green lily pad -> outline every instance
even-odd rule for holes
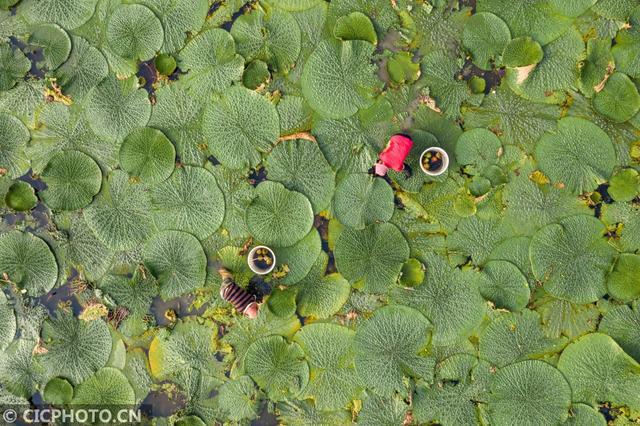
[[[522,360],[539,358],[559,351],[566,343],[566,338],[550,338],[546,336],[542,325],[540,315],[535,311],[525,309],[520,313],[512,313],[508,312],[497,314],[480,336],[479,352],[482,359],[486,360],[499,367],[504,367]]]
[[[123,80],[118,80],[115,76],[111,75],[102,80],[89,94],[86,112],[89,124],[96,134],[108,140],[120,140],[130,133],[134,128],[145,126],[149,120],[151,108],[146,91],[138,87],[137,79],[133,77]]]
[[[0,91],[11,89],[14,86],[20,81],[31,68],[31,63],[23,53],[18,49],[13,50],[9,44],[0,44],[0,71]]]
[[[457,142],[455,151],[457,162],[462,165],[473,165],[476,171],[481,171],[488,166],[496,163],[498,159],[498,155],[502,145],[498,137],[489,130],[481,128],[477,128],[463,132]]]
[[[539,43],[530,37],[526,36],[513,39],[506,45],[504,49],[502,62],[508,67],[522,67],[538,63],[543,59],[544,53]]]
[[[41,239],[31,234],[18,231],[12,231],[8,233],[0,234],[0,275],[6,274],[9,280],[14,283],[21,289],[26,290],[27,294],[34,297],[40,296],[53,288],[58,278],[58,268],[55,257],[47,244]]]
[[[587,42],[587,58],[581,70],[581,78],[580,82],[581,90],[587,97],[591,98],[596,93],[596,89],[602,90],[601,85],[614,65],[614,59],[611,52],[611,44],[610,40],[592,39]]]
[[[464,47],[471,52],[474,62],[477,66],[483,69],[490,69],[491,65],[496,62],[511,39],[510,30],[506,23],[496,15],[486,12],[481,12],[472,15],[465,26],[462,39]]]
[[[270,180],[282,183],[289,190],[300,192],[308,198],[312,205],[314,213],[318,213],[328,207],[334,190],[335,183],[334,173],[321,151],[316,143],[303,139],[292,141],[283,141],[274,148],[267,159],[266,169]]]
[[[41,48],[44,56],[43,64],[47,70],[52,71],[56,69],[66,61],[69,57],[72,47],[70,36],[61,28],[54,24],[44,24],[34,28],[29,38],[29,44],[37,48]]]
[[[619,171],[611,177],[609,186],[607,191],[615,201],[630,201],[634,199],[640,191],[640,174],[635,169],[627,168]]]
[[[426,346],[432,326],[428,319],[423,316],[419,311],[405,306],[392,305],[377,309],[373,316],[364,322],[356,329],[355,342],[355,366],[358,374],[363,383],[380,395],[387,395],[396,391],[406,395],[404,376],[418,377],[429,375],[434,365],[434,360],[418,354]]]
[[[250,13],[242,15],[235,20],[230,32],[235,40],[240,54],[248,61],[258,59],[270,64],[276,71],[287,72],[294,64],[300,52],[301,35],[299,26],[291,14],[285,11],[277,9],[271,9],[266,13],[257,8]]]
[[[43,391],[43,399],[47,402],[54,405],[62,405],[71,402],[73,395],[73,386],[64,378],[55,377],[48,381]]]
[[[609,136],[601,129],[591,122],[580,118],[567,117],[558,121],[557,130],[547,133],[541,138],[536,146],[535,154],[541,169],[553,182],[565,184],[572,192],[577,193],[593,190],[610,176],[616,161],[612,142]]]
[[[607,280],[607,288],[610,295],[617,299],[625,302],[629,302],[640,297],[640,285],[638,285],[637,278],[640,273],[640,256],[629,253],[621,253],[618,258],[613,269],[610,273]]]
[[[388,223],[370,225],[362,230],[347,228],[343,230],[338,238],[334,252],[337,269],[343,276],[357,287],[362,287],[365,291],[375,293],[385,293],[398,279],[403,264],[409,257],[409,247],[405,238],[396,226]]]
[[[358,396],[360,385],[354,366],[354,357],[353,344],[355,332],[346,327],[335,324],[316,323],[305,326],[296,333],[294,341],[298,343],[304,352],[309,363],[310,379],[302,394],[302,398],[313,398],[320,410],[336,410],[348,405],[351,400]]]
[[[625,122],[632,118],[640,109],[640,95],[633,81],[626,75],[617,71],[607,79],[604,87],[600,92],[596,93],[593,99],[593,106],[596,111],[610,120],[617,123]]]
[[[29,0],[22,2],[21,7],[28,19],[37,22],[53,22],[68,30],[73,30],[89,20],[93,14],[99,0],[88,0],[80,2],[73,0]]]
[[[394,195],[391,187],[384,179],[373,177],[364,173],[349,174],[339,182],[336,189],[333,206],[336,216],[341,223],[352,228],[361,229],[370,224],[388,221],[392,216],[394,208]]]
[[[531,425],[564,423],[567,418],[572,399],[572,388],[559,370],[543,361],[529,360],[509,365],[498,370],[491,383],[491,392],[489,396],[488,408],[489,416],[493,422],[498,424],[507,423],[514,425]]]
[[[312,229],[309,233],[295,244],[288,247],[274,248],[277,262],[277,267],[276,271],[283,269],[287,271],[285,276],[277,279],[279,284],[288,285],[295,285],[306,277],[320,253],[322,249],[320,235],[316,229]]]
[[[342,40],[362,40],[367,41],[375,45],[377,44],[377,35],[374,27],[368,16],[360,12],[356,11],[340,17],[336,22],[333,32],[334,36]]]
[[[256,240],[268,245],[280,247],[287,247],[293,245],[309,233],[313,224],[313,212],[309,200],[302,194],[287,189],[280,183],[265,181],[256,187],[256,196],[246,210],[246,222],[249,230]]]
[[[13,116],[4,113],[0,113],[0,166],[8,171],[8,176],[12,178],[17,178],[24,174],[29,168],[29,159],[25,152],[26,146],[30,139],[29,131],[19,119]]]
[[[58,311],[57,316],[45,322],[42,331],[42,339],[47,352],[42,355],[42,361],[44,366],[55,375],[68,379],[74,384],[81,383],[99,369],[106,365],[112,348],[112,339],[107,324],[101,319],[85,321],[75,317],[70,313]]]
[[[528,282],[526,278],[515,264],[506,261],[494,260],[486,263],[484,269],[485,279],[480,281],[479,290],[483,297],[490,300],[499,308],[515,311],[523,309],[529,301],[530,293]]]
[[[75,395],[72,404],[77,405],[90,405],[94,404],[103,405],[132,405],[135,401],[135,393],[130,383],[120,370],[110,367],[106,367],[99,370],[93,375],[79,385],[75,391]]]
[[[61,152],[52,157],[42,174],[42,181],[47,184],[47,189],[41,192],[42,200],[53,210],[75,210],[85,207],[91,203],[94,197],[100,190],[102,183],[102,173],[99,167],[93,159],[87,155],[78,151],[69,150]]]
[[[184,232],[176,231],[165,231],[155,235],[146,243],[143,253],[144,262],[152,274],[157,278],[160,289],[160,295],[165,300],[175,298],[204,286],[205,282],[207,261],[203,248],[196,238]]]
[[[234,86],[226,90],[221,99],[217,102],[209,104],[204,114],[203,132],[210,144],[211,153],[225,166],[231,168],[243,168],[247,166],[254,166],[261,161],[260,153],[269,151],[279,136],[279,120],[275,106],[267,99],[257,93],[238,86]]]
[[[370,106],[372,102],[366,93],[371,91],[379,84],[374,74],[375,70],[369,59],[375,47],[370,43],[362,40],[344,41],[332,41],[326,40],[321,42],[310,56],[305,64],[301,80],[302,91],[309,105],[324,117],[337,119],[348,117],[356,113],[358,109]],[[326,91],[329,87],[333,93],[332,97],[327,95]]]
[[[169,179],[154,187],[151,193],[151,198],[154,209],[154,218],[157,225],[160,229],[172,229],[188,232],[200,239],[204,239],[216,231],[222,223],[225,213],[225,200],[214,175],[204,168],[185,166],[180,168],[176,168]]]
[[[32,209],[36,206],[38,200],[31,185],[22,181],[17,181],[9,187],[4,199],[4,201],[9,208],[18,211],[28,211]]]
[[[116,54],[126,58],[136,59],[142,61],[152,58],[161,47],[164,39],[164,34],[161,22],[149,8],[138,4],[125,4],[116,8],[110,15],[106,31],[106,38],[110,46]]]
[[[530,250],[530,257],[533,272],[536,278],[544,283],[545,290],[553,296],[577,303],[587,303],[595,301],[606,293],[605,277],[614,257],[615,249],[609,245],[604,237],[605,227],[599,220],[591,216],[577,215],[560,220],[557,224],[548,225],[536,232],[531,241]]]
[[[208,96],[213,92],[222,92],[235,81],[239,81],[242,77],[244,66],[244,58],[236,53],[235,43],[231,35],[224,30],[215,28],[200,33],[188,42],[178,55],[178,62],[181,69],[188,73],[180,80],[194,97]]]
[[[247,372],[264,391],[271,400],[276,401],[297,397],[307,385],[309,378],[309,365],[304,359],[304,352],[297,343],[287,343],[285,339],[280,336],[262,337],[249,346],[245,359],[245,367]]]
[[[27,398],[35,392],[38,385],[46,379],[45,373],[39,359],[34,356],[33,351],[36,346],[36,341],[28,338],[20,338],[12,342],[6,350],[0,352],[0,382],[7,393],[17,398],[6,401],[12,403],[26,404],[27,400],[20,400],[19,398]]]
[[[208,0],[196,0],[187,2],[183,2],[179,0],[143,0],[139,2],[150,8],[161,21],[164,31],[164,40],[161,51],[165,53],[172,53],[181,49],[184,45],[189,33],[195,33],[199,31],[205,22],[209,8]]]
[[[640,340],[637,333],[638,327],[640,324],[640,313],[637,302],[633,302],[632,307],[625,305],[620,305],[612,307],[603,317],[599,327],[599,331],[612,337],[624,350],[628,354],[637,361],[640,360]]]
[[[640,365],[632,358],[609,336],[601,333],[592,333],[584,336],[571,343],[562,353],[558,362],[558,368],[564,375],[572,388],[574,401],[594,405],[601,401],[609,401],[615,404],[627,405],[630,409],[637,410],[640,406]]]
[[[155,184],[164,181],[170,176],[174,169],[175,163],[175,149],[173,145],[165,135],[160,131],[156,129],[146,127],[136,129],[125,138],[120,148],[119,157],[122,168],[126,171],[133,177],[139,177],[144,183]]]
[[[147,239],[154,229],[151,212],[149,196],[142,185],[131,183],[125,171],[115,170],[106,179],[99,194],[89,206],[84,210],[84,216],[89,226],[99,240],[109,247],[115,250],[121,250],[135,247]]]
[[[108,65],[105,57],[101,52],[82,37],[72,36],[71,41],[71,51],[67,60],[55,72],[58,82],[63,89],[64,93],[68,94],[73,97],[79,99],[83,98],[87,93],[108,75]]]
[[[219,388],[219,392],[216,399],[219,406],[226,419],[233,421],[249,420],[256,419],[258,410],[260,398],[254,383],[249,376],[242,376],[234,380],[228,381]]]
[[[318,318],[322,319],[329,318],[338,312],[347,301],[351,292],[351,287],[348,281],[338,273],[335,273],[324,276],[311,283],[306,283],[298,293],[297,301],[299,314],[306,317]]]

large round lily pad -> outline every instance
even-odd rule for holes
[[[584,119],[571,117],[567,117],[558,121],[557,130],[544,134],[536,146],[535,154],[541,169],[554,183],[564,184],[574,193],[593,190],[611,175],[616,161],[613,145],[609,136],[595,124]]]
[[[508,44],[511,38],[509,28],[505,22],[497,16],[491,13],[485,12],[473,14],[466,24],[464,29],[462,41],[464,46],[471,52],[475,64],[484,69],[489,69],[494,62],[498,59],[506,45]]]
[[[256,240],[268,245],[283,247],[291,246],[303,238],[310,231],[313,224],[313,213],[310,201],[302,194],[287,189],[280,183],[265,181],[256,187],[256,196],[246,210],[246,222],[249,230]]]
[[[336,216],[341,223],[350,227],[361,229],[369,224],[387,221],[391,218],[394,208],[394,196],[392,187],[382,178],[375,178],[365,173],[358,173],[349,175],[340,181],[336,189],[334,200],[334,208]]]
[[[29,168],[29,159],[25,152],[25,148],[30,139],[30,135],[29,131],[19,119],[11,115],[0,113],[0,167],[5,169],[10,177],[17,178],[26,172]]]
[[[146,127],[136,129],[125,138],[119,152],[121,167],[134,177],[138,177],[145,183],[153,184],[163,181],[169,177],[174,169],[175,161],[175,149],[173,145],[162,132],[156,129]]]
[[[49,207],[55,210],[74,210],[82,208],[90,204],[102,185],[102,173],[96,162],[90,157],[82,152],[69,150],[55,155],[49,162],[42,174],[42,181],[47,184],[47,189],[41,192],[42,199]]]
[[[154,207],[154,216],[157,226],[162,229],[175,229],[191,233],[200,239],[206,238],[218,229],[223,220],[225,212],[225,199],[213,174],[204,168],[185,166],[175,170],[169,179],[155,187],[151,193],[152,202]]]
[[[368,292],[377,293],[384,293],[398,278],[403,264],[409,257],[409,246],[405,238],[396,226],[388,223],[370,225],[362,230],[348,228],[344,229],[338,238],[334,252],[337,269],[347,279],[357,287],[361,287]]]
[[[530,257],[533,272],[536,278],[544,283],[545,290],[556,297],[571,301],[575,303],[587,303],[595,301],[606,293],[605,279],[614,257],[615,250],[604,237],[605,227],[599,220],[591,216],[579,215],[562,219],[559,223],[548,225],[536,232],[531,241],[530,250]]]
[[[135,393],[130,383],[121,371],[112,367],[105,367],[96,372],[97,373],[81,383],[75,391],[75,396],[71,404],[86,405],[98,405],[111,406],[118,405],[122,406],[127,405],[132,405],[135,401]]]
[[[610,120],[617,123],[625,122],[634,116],[640,109],[640,95],[633,81],[625,74],[617,72],[609,77],[603,89],[594,96],[593,101],[593,106],[596,111]]]
[[[166,300],[178,297],[204,286],[206,275],[207,260],[203,248],[197,239],[191,235],[181,231],[165,231],[155,235],[145,246],[143,253],[144,262],[152,274],[157,278],[160,288],[160,295]]]
[[[41,239],[31,234],[18,231],[13,231],[8,233],[0,234],[0,276],[6,275],[7,279],[26,291],[28,295],[36,297],[48,292],[56,283],[58,276],[58,266],[55,258],[49,246]]]
[[[136,59],[142,61],[150,59],[161,48],[164,36],[162,24],[152,11],[148,8],[139,4],[124,4],[117,7],[109,17],[106,33],[106,38],[113,51],[122,57]]]
[[[231,168],[239,168],[256,165],[260,160],[260,153],[268,151],[279,136],[279,120],[275,106],[268,100],[257,93],[239,86],[234,86],[226,91],[218,101],[210,104],[205,111],[203,128],[204,134],[208,141],[213,155],[224,165]]]

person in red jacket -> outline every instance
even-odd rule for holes
[[[396,171],[403,171],[405,167],[404,162],[410,151],[413,145],[413,141],[409,136],[402,134],[396,134],[391,137],[384,150],[379,155],[379,160],[375,165],[375,174],[379,176],[385,176],[389,168]]]

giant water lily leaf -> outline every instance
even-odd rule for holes
[[[502,145],[499,139],[495,134],[488,130],[483,128],[474,128],[463,133],[458,140],[455,149],[456,158],[458,163],[462,165],[469,165],[474,166],[476,170],[480,171],[491,165],[496,163],[498,159],[498,152],[502,149]]]
[[[599,326],[599,331],[607,334],[613,338],[624,350],[628,354],[640,363],[640,337],[637,332],[640,325],[640,310],[637,302],[630,307],[625,305],[615,306],[603,316]]]
[[[338,238],[334,252],[337,269],[342,275],[356,286],[361,287],[367,292],[378,293],[384,293],[398,279],[402,265],[409,257],[409,245],[397,226],[387,223],[370,225],[362,230],[357,230],[350,228],[344,229]]]
[[[0,352],[0,384],[8,391],[15,396],[27,398],[36,391],[36,386],[45,380],[46,374],[38,358],[34,357],[33,352],[36,346],[36,341],[26,338],[20,338],[12,342],[5,350]]]
[[[491,392],[489,396],[488,409],[491,420],[498,424],[507,423],[515,425],[530,425],[563,423],[567,419],[572,395],[572,389],[562,373],[552,366],[542,361],[529,360],[512,364],[498,370],[491,383]]]
[[[145,241],[154,229],[151,212],[149,196],[142,185],[129,182],[126,172],[115,170],[109,175],[100,192],[91,205],[84,210],[84,216],[89,226],[99,240],[109,247],[116,250],[130,249]]]
[[[29,159],[25,152],[26,146],[30,139],[29,131],[19,119],[13,116],[4,113],[0,113],[0,166],[8,171],[10,177],[17,178],[26,172],[29,168]]]
[[[220,410],[225,419],[234,421],[251,420],[256,418],[260,399],[255,385],[251,378],[247,376],[242,376],[237,379],[227,382],[220,387],[216,400]]]
[[[632,301],[640,296],[640,286],[638,286],[637,277],[640,276],[640,255],[625,253],[619,255],[614,267],[610,273],[607,280],[607,288],[610,295],[619,300],[626,302]]]
[[[476,215],[462,219],[455,231],[448,238],[449,247],[453,250],[458,251],[470,256],[474,264],[479,265],[483,265],[486,261],[492,250],[509,234],[504,225],[501,221],[493,219],[482,219]]]
[[[132,405],[135,401],[135,394],[131,385],[124,374],[118,369],[111,367],[106,367],[101,369],[85,381],[81,383],[75,391],[75,396],[70,404],[85,405],[91,405],[95,404],[104,405]]]
[[[69,150],[60,153],[52,157],[42,174],[42,180],[47,185],[47,189],[41,193],[42,200],[51,208],[55,210],[74,210],[82,208],[90,204],[102,185],[102,174],[100,168],[92,158],[81,152]]]
[[[340,426],[347,426],[353,424],[351,411],[345,410],[327,411],[319,410],[312,402],[308,401],[287,402],[279,403],[277,405],[278,420],[286,424],[297,425],[311,425],[328,424]]]
[[[268,100],[257,93],[238,86],[234,86],[226,91],[220,100],[209,105],[205,111],[203,129],[213,155],[224,165],[231,168],[241,168],[256,165],[260,160],[260,153],[268,151],[278,138],[279,132],[279,120],[275,106]]]
[[[7,91],[0,91],[0,113],[7,113],[16,117],[26,123],[33,123],[36,109],[40,107],[42,102],[42,94],[45,87],[45,80],[36,80],[32,79],[17,84],[14,88]]]
[[[56,317],[45,322],[42,331],[42,337],[46,352],[42,357],[43,364],[53,375],[66,378],[75,384],[82,382],[100,368],[106,365],[112,348],[112,339],[107,324],[101,319],[87,321],[76,318],[70,313],[58,311]]]
[[[622,225],[618,233],[619,238],[617,242],[622,250],[631,252],[640,249],[640,208],[636,205],[632,203],[622,203],[618,202],[607,206],[603,210],[603,220],[608,226]]]
[[[315,214],[328,207],[334,188],[334,173],[321,151],[316,143],[303,139],[293,141],[283,141],[274,148],[267,159],[267,170],[269,179],[281,183],[288,189],[302,193],[308,198],[312,205]]]
[[[366,426],[386,425],[387,426],[403,424],[407,417],[408,406],[405,400],[399,395],[395,395],[391,398],[387,397],[383,397],[375,394],[371,394],[364,400],[361,411],[358,416],[358,424]]]
[[[137,348],[127,353],[125,367],[121,370],[133,388],[136,398],[136,402],[142,401],[147,395],[152,384],[151,374],[149,370],[148,361],[145,352],[141,349]]]
[[[485,279],[480,281],[479,289],[482,296],[491,301],[499,308],[508,309],[513,311],[517,311],[525,307],[529,301],[530,293],[528,282],[526,278],[517,266],[510,262],[499,260],[493,260],[486,263],[483,271]]]
[[[164,37],[163,27],[156,15],[148,8],[142,5],[136,4],[125,4],[118,7],[111,13],[106,30],[106,38],[113,51],[120,56],[144,61],[149,59],[155,55],[162,45]]]
[[[422,60],[421,67],[424,83],[430,88],[430,96],[435,99],[437,105],[444,113],[447,118],[457,118],[460,114],[460,106],[464,103],[477,106],[482,102],[483,94],[472,94],[465,81],[458,80],[456,76],[460,70],[462,64],[444,52],[437,50],[427,54]]]
[[[0,44],[0,72],[0,91],[8,90],[15,86],[18,81],[20,81],[31,67],[31,63],[20,49],[14,49],[8,44]]]
[[[303,285],[297,296],[298,311],[302,316],[316,318],[328,318],[337,313],[347,301],[351,291],[351,287],[348,281],[338,273],[334,273],[321,277],[309,278],[305,278]]]
[[[381,32],[388,30],[393,24],[397,23],[398,18],[391,4],[387,3],[380,3],[373,0],[338,0],[331,3],[328,12],[328,17],[331,22],[335,21],[337,17],[344,16],[352,12],[360,12],[370,17]]]
[[[553,6],[548,0],[532,0],[516,4],[512,4],[506,0],[480,0],[477,6],[478,12],[490,12],[495,14],[504,20],[508,25],[514,37],[530,35],[544,45],[554,40],[567,31],[567,26],[571,21],[557,10]]]
[[[205,253],[199,241],[193,236],[185,232],[175,231],[165,231],[157,234],[149,240],[145,246],[143,254],[144,261],[150,272],[157,278],[160,288],[160,295],[166,300],[177,297],[204,286],[206,275],[206,268],[207,262]]]
[[[505,22],[497,16],[491,13],[485,12],[482,12],[472,15],[465,27],[463,34],[463,45],[471,52],[475,64],[484,69],[489,69],[492,63],[498,59],[511,38],[509,28]]]
[[[72,36],[72,48],[69,57],[65,63],[55,71],[59,83],[66,93],[75,98],[82,98],[96,85],[104,78],[108,75],[108,64],[103,54],[96,48],[90,45],[88,41],[81,37],[77,36]]]
[[[356,113],[358,109],[370,106],[372,102],[369,95],[378,83],[374,73],[374,67],[370,63],[370,57],[375,47],[367,42],[361,40],[345,41],[333,41],[327,40],[321,42],[309,57],[303,71],[301,82],[304,96],[311,107],[325,117],[338,119],[348,117]],[[326,89],[332,90],[333,96],[326,96]]]
[[[613,145],[610,138],[604,131],[594,124],[586,120],[572,117],[568,117],[559,120],[557,130],[546,133],[537,144],[535,154],[541,169],[554,183],[562,183],[575,193],[593,190],[611,175],[616,160]]]
[[[169,179],[155,187],[151,193],[155,222],[160,229],[172,229],[188,232],[203,240],[216,231],[222,223],[225,212],[225,199],[213,174],[204,168],[185,166],[175,170]]]
[[[307,385],[309,380],[309,365],[304,359],[304,352],[297,343],[287,343],[285,339],[280,336],[271,336],[259,339],[248,348],[245,360],[245,367],[247,372],[264,391],[271,400],[277,401],[297,397]]]
[[[84,215],[77,213],[77,215],[66,217],[58,217],[56,223],[59,228],[66,230],[66,239],[60,243],[60,248],[63,254],[61,257],[65,260],[67,270],[74,268],[83,276],[90,280],[95,281],[102,277],[107,271],[113,259],[113,251],[108,246],[98,239],[88,225]]]
[[[215,354],[217,334],[210,323],[201,324],[194,319],[186,319],[178,322],[171,332],[164,330],[153,338],[149,350],[149,361],[151,373],[158,379],[164,379],[177,376],[182,373],[197,370],[204,374],[211,374],[212,370],[216,363]]]
[[[392,295],[397,302],[406,304],[419,310],[434,324],[433,337],[433,344],[442,346],[455,343],[467,337],[481,322],[486,310],[485,305],[478,288],[478,277],[468,272],[464,272],[447,264],[445,260],[435,255],[430,255],[425,260],[426,269],[425,280],[422,284],[414,288],[398,290]]]
[[[570,416],[567,420],[565,424],[569,426],[587,425],[600,426],[604,426],[608,424],[601,412],[594,408],[588,405],[580,403],[572,404],[570,412]]]
[[[278,270],[283,267],[287,271],[285,276],[278,279],[278,282],[285,285],[291,285],[296,284],[306,277],[320,253],[322,249],[320,236],[316,229],[311,229],[310,233],[292,246],[274,249],[277,261]]]
[[[507,207],[505,215],[513,226],[513,230],[519,234],[530,235],[543,226],[553,223],[562,218],[578,214],[589,214],[587,207],[576,197],[572,195],[568,188],[561,188],[548,184],[539,184],[530,179],[526,174],[522,174],[518,177],[514,177],[505,187],[503,195]]]
[[[573,389],[573,401],[594,405],[601,401],[609,401],[615,404],[627,405],[634,410],[638,410],[640,406],[640,365],[632,358],[609,336],[601,333],[592,333],[580,338],[568,346],[563,352],[558,362],[558,368],[564,375]]]
[[[634,25],[630,28],[619,31],[615,39],[616,43],[611,50],[612,53],[615,59],[616,68],[620,71],[634,78],[640,78],[640,48],[639,44],[640,40],[640,32]]]
[[[544,132],[554,129],[556,120],[560,117],[560,111],[558,107],[550,105],[529,102],[516,95],[504,84],[494,93],[487,94],[480,106],[463,106],[462,111],[466,127],[470,128],[479,127],[488,127],[494,130],[506,144],[514,144],[522,147],[529,151]]]
[[[86,114],[89,124],[96,134],[108,140],[122,139],[135,128],[145,126],[149,120],[151,108],[146,92],[142,89],[138,88],[137,79],[132,77],[124,80],[118,80],[112,75],[102,80],[89,94]]]
[[[553,95],[558,92],[577,87],[579,78],[579,63],[584,57],[585,45],[579,32],[571,26],[563,36],[543,47],[545,58],[528,74],[520,75],[523,70],[509,69],[507,73],[507,81],[513,90],[527,99],[536,101],[557,100]]]
[[[228,231],[231,238],[242,237],[250,235],[245,220],[245,211],[252,200],[254,196],[254,187],[250,185],[245,175],[242,171],[232,170],[222,167],[215,167],[212,171],[220,188],[224,195],[225,205],[225,217],[221,226]]]
[[[12,342],[15,336],[17,328],[16,318],[14,310],[8,303],[7,299],[4,293],[0,293],[0,350],[5,350],[10,343]]]
[[[70,36],[61,28],[54,24],[44,24],[36,27],[33,31],[29,38],[29,45],[42,49],[44,59],[38,63],[47,70],[51,71],[55,70],[66,61],[70,54],[72,46]]]
[[[174,143],[177,154],[183,164],[202,166],[209,154],[201,124],[204,106],[202,102],[190,95],[187,91],[173,84],[159,89],[156,93],[156,103],[153,107],[152,114],[148,125],[160,130]]]
[[[0,275],[6,275],[8,280],[27,292],[31,296],[39,296],[49,291],[56,284],[58,277],[58,266],[55,258],[49,246],[41,239],[31,234],[18,231],[12,231],[7,233],[0,234]]]
[[[296,21],[290,13],[277,9],[273,9],[266,13],[261,10],[257,9],[236,19],[231,29],[231,34],[235,40],[238,47],[238,51],[247,61],[258,59],[271,64],[276,71],[286,72],[292,67],[300,52],[300,46],[301,40],[300,29]]]
[[[640,109],[640,95],[633,81],[625,74],[617,72],[608,78],[603,89],[594,96],[593,101],[593,106],[596,111],[613,122],[618,123],[627,121],[633,117]]]
[[[313,224],[313,212],[309,200],[302,194],[286,189],[282,184],[266,181],[256,187],[256,196],[246,210],[246,222],[250,232],[257,240],[266,244],[281,247],[287,247],[293,245],[309,233]]]
[[[367,225],[375,223],[388,221],[392,217],[394,206],[394,196],[392,188],[384,179],[372,177],[364,173],[349,174],[338,183],[335,194],[333,207],[337,218],[344,225],[358,229],[362,229]]]
[[[68,30],[75,29],[90,19],[96,7],[98,0],[88,0],[80,2],[73,0],[46,0],[42,1],[36,0],[29,0],[21,3],[21,8],[20,12],[29,20],[37,22],[53,22]]]
[[[530,256],[533,272],[536,278],[544,283],[545,290],[556,297],[577,303],[588,303],[596,300],[606,293],[605,276],[611,265],[615,251],[613,247],[609,245],[604,237],[605,227],[599,220],[591,216],[578,215],[562,219],[559,223],[549,225],[539,230],[532,238],[530,248]]]
[[[387,395],[395,391],[405,394],[406,390],[403,380],[404,376],[419,377],[426,377],[433,368],[434,360],[417,354],[426,346],[432,326],[429,320],[416,310],[405,306],[392,305],[378,309],[373,316],[356,329],[355,344],[356,355],[355,360],[356,370],[363,383],[380,395]]]
[[[302,395],[306,398],[314,398],[319,409],[324,410],[340,409],[345,406],[358,395],[359,381],[354,368],[354,360],[353,343],[355,332],[341,325],[317,323],[308,325],[299,330],[294,339],[301,347],[304,352],[309,363],[310,371],[310,380]]]
[[[180,50],[184,45],[189,33],[194,33],[198,32],[204,23],[208,10],[208,2],[205,0],[198,0],[187,2],[182,2],[178,0],[142,0],[141,3],[150,8],[158,17],[162,23],[164,31],[164,40],[161,51],[171,53]]]
[[[102,280],[101,288],[113,298],[119,306],[124,306],[132,315],[142,315],[146,314],[151,306],[153,299],[158,293],[158,284],[156,279],[149,271],[142,267],[138,267],[130,278],[123,275],[109,275]]]
[[[175,165],[175,149],[173,145],[161,131],[149,127],[136,129],[125,138],[120,148],[119,155],[121,165],[124,170],[128,172],[130,176],[139,178],[145,183],[152,184],[164,181],[171,175]]]
[[[32,139],[26,151],[31,159],[31,168],[36,173],[42,173],[45,168],[52,158],[63,150],[76,150],[86,154],[105,168],[117,165],[117,144],[98,137],[89,125],[88,119],[84,115],[80,109],[67,106],[61,103],[48,103],[39,111],[37,128],[32,134]]]
[[[566,342],[565,338],[552,339],[546,336],[543,330],[540,316],[537,312],[526,309],[519,313],[501,313],[496,315],[480,337],[479,351],[481,358],[486,360],[499,367],[503,367],[518,361],[542,357],[544,355],[558,352]]]
[[[240,55],[236,54],[234,41],[229,33],[221,29],[210,29],[199,34],[188,43],[178,56],[179,65],[183,70],[187,71],[187,75],[180,80],[188,89],[191,94],[200,97],[204,95],[209,95],[213,92],[221,92],[235,81],[239,81],[242,77],[244,60]]]

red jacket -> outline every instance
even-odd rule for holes
[[[386,147],[379,155],[379,160],[383,165],[396,171],[402,171],[404,167],[404,162],[410,151],[413,145],[412,139],[404,135],[397,134],[391,137]]]

